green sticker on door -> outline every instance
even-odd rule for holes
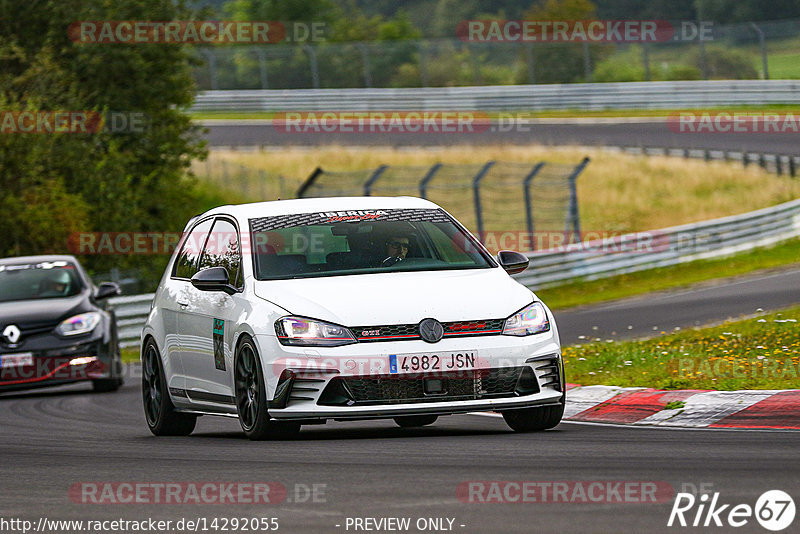
[[[219,370],[226,370],[224,344],[224,320],[213,318],[213,336],[214,358],[215,368]]]

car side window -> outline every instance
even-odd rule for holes
[[[209,219],[198,224],[190,230],[175,264],[173,271],[173,277],[190,279],[198,270],[198,261],[214,219]]]
[[[225,267],[228,272],[231,285],[238,288],[242,288],[241,277],[241,255],[237,228],[232,222],[226,219],[217,219],[210,234],[200,259],[199,270],[214,267]]]

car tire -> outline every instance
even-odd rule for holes
[[[110,374],[110,378],[92,380],[93,391],[96,393],[104,393],[117,391],[124,383],[122,368],[122,363],[120,354],[117,351],[112,360],[112,366]]]
[[[297,423],[276,421],[271,419],[267,408],[266,385],[259,357],[254,344],[250,338],[246,338],[238,345],[234,366],[234,384],[236,405],[240,423],[245,435],[250,439],[256,441],[271,439],[283,439],[292,437],[298,433],[301,425]]]
[[[394,420],[397,425],[403,428],[412,428],[425,426],[433,424],[439,417],[435,415],[416,415],[414,416],[405,416],[395,417]]]
[[[527,432],[542,431],[553,428],[559,424],[563,416],[565,407],[563,397],[559,405],[555,406],[536,407],[502,411],[502,416],[509,427],[516,432]]]
[[[151,338],[146,344],[142,352],[142,389],[145,418],[149,429],[155,436],[185,436],[190,434],[195,428],[197,416],[176,412],[167,391],[166,380],[157,346]]]
[[[96,393],[104,393],[116,391],[124,384],[122,378],[110,378],[108,379],[97,379],[92,381],[93,391]]]

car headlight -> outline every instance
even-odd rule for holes
[[[534,302],[514,314],[506,319],[503,330],[503,335],[524,336],[545,332],[550,330],[550,322],[544,307],[540,302]]]
[[[57,333],[63,336],[71,336],[83,334],[91,332],[101,322],[101,314],[97,312],[89,312],[76,315],[61,322],[56,328]]]
[[[337,346],[355,343],[356,339],[347,327],[300,317],[289,316],[279,319],[275,324],[276,331],[279,342],[284,345],[317,346]]]

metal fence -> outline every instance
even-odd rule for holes
[[[211,151],[205,161],[194,160],[192,164],[192,172],[201,179],[213,184],[218,188],[239,197],[230,201],[243,202],[252,202],[291,198],[294,192],[283,175],[268,172],[262,169],[256,169],[242,164],[229,161],[227,157]]]
[[[800,235],[800,199],[776,206],[739,215],[652,231],[625,235],[606,241],[598,241],[576,244],[557,250],[530,252],[531,267],[515,278],[533,290],[570,281],[595,279],[652,268],[677,265],[695,260],[720,257],[780,242]],[[113,298],[110,302],[117,314],[122,347],[138,346],[141,330],[148,313],[153,294]]]
[[[531,235],[535,232],[562,232],[566,237],[566,242],[570,242],[581,234],[576,181],[589,162],[588,157],[575,166],[545,162],[529,163],[491,161],[480,164],[436,164],[430,167],[380,165],[377,169],[346,172],[330,172],[317,167],[297,191],[297,198],[307,197],[405,195],[422,197],[440,204],[468,227],[473,229],[484,244],[487,232],[493,232],[525,229]]]
[[[786,174],[793,178],[797,176],[800,165],[800,156],[781,154],[758,153],[745,151],[685,148],[674,148],[631,146],[613,146],[604,148],[636,155],[654,155],[701,159],[708,161],[726,161],[740,162],[745,168],[751,165],[757,165],[769,172],[773,172],[779,176]]]
[[[534,111],[571,109],[582,110],[625,109],[680,109],[730,106],[784,104],[800,104],[800,80],[745,80],[741,81],[714,80],[708,81],[646,82],[492,86],[388,89],[320,89],[232,91],[211,91],[198,93],[193,111],[377,111],[396,110],[511,111],[528,110]]]
[[[466,42],[456,37],[455,28],[451,37],[434,39],[357,42],[326,42],[204,48],[198,51],[199,66],[195,70],[195,79],[202,90],[385,87],[439,87],[452,86],[667,80],[800,78],[800,66],[790,62],[792,54],[797,54],[797,39],[800,35],[800,20],[779,21],[724,25],[685,22],[676,24],[674,39],[638,44],[599,42]],[[694,25],[693,34],[683,28],[684,24]]]

